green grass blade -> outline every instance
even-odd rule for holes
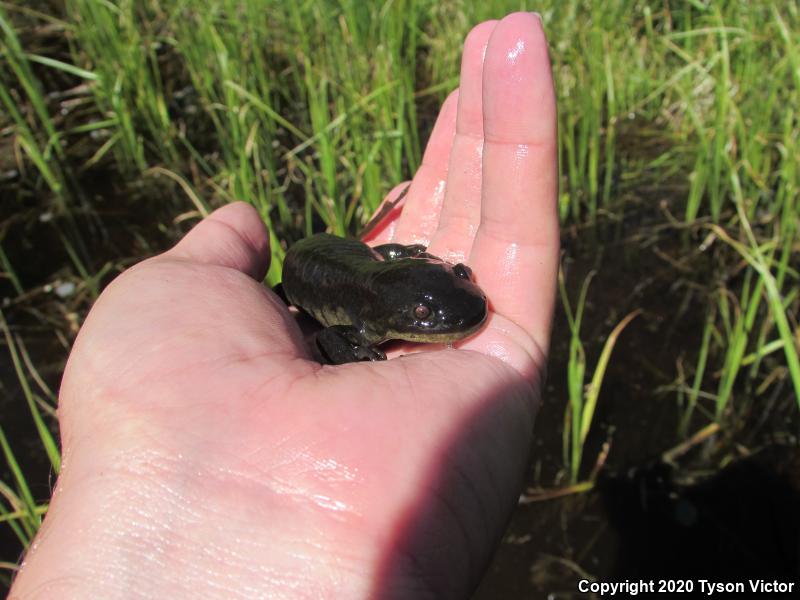
[[[581,443],[585,442],[587,436],[592,422],[604,376],[614,347],[619,336],[628,324],[635,318],[642,313],[642,309],[637,309],[624,317],[611,332],[604,345],[594,371],[592,379],[587,387],[583,409],[581,416],[581,424],[580,435]]]
[[[19,493],[19,497],[22,507],[27,513],[28,517],[36,516],[36,504],[25,477],[7,440],[4,430],[0,426],[0,447],[14,479]],[[27,533],[33,534],[36,531],[33,529]],[[25,524],[29,521],[25,519],[21,522]]]
[[[9,330],[2,312],[0,312],[0,328],[3,332],[19,382],[21,386],[41,441],[52,466],[57,475],[60,469],[61,459],[58,447],[40,412],[21,363],[14,340]]]

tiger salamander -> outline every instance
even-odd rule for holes
[[[316,342],[323,357],[333,365],[364,360],[385,360],[387,355],[375,346],[387,340],[449,343],[469,336],[481,327],[487,316],[487,298],[474,282],[470,269],[462,264],[450,264],[426,252],[425,246],[390,243],[372,248],[359,240],[342,238],[327,234],[317,234],[294,244],[286,254],[282,276],[282,292],[286,301],[309,314],[324,327],[317,335]]]

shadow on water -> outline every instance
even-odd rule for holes
[[[740,582],[750,594],[749,581],[800,582],[800,449],[776,443],[695,483],[679,481],[680,472],[660,461],[601,477],[595,490],[587,494],[520,506],[491,567],[474,597],[478,599],[503,598],[572,598],[589,597],[577,591],[580,580],[605,582],[677,580],[690,580],[698,592],[701,579],[713,582]],[[800,584],[795,583],[793,598]]]
[[[673,470],[661,462],[621,477],[607,477],[600,483],[598,492],[611,527],[618,538],[616,557],[610,575],[613,580],[636,579],[688,579],[730,582],[754,579],[796,581],[800,574],[800,452],[795,449],[774,445],[754,456],[737,462],[708,479],[686,487],[675,482]]]

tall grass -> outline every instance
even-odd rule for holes
[[[582,284],[574,311],[568,297],[562,269],[558,277],[559,292],[570,331],[570,342],[567,363],[567,380],[568,398],[564,418],[564,427],[562,435],[562,448],[564,463],[569,471],[570,481],[573,485],[578,482],[585,444],[592,425],[597,404],[605,374],[616,342],[624,329],[642,311],[637,309],[624,317],[607,336],[590,380],[586,382],[587,366],[587,358],[581,334],[581,328],[590,284],[595,272],[590,273]]]
[[[52,197],[58,204],[60,209],[64,210],[67,191],[66,176],[63,169],[64,151],[61,141],[63,137],[56,127],[47,106],[41,84],[31,68],[29,53],[24,50],[6,12],[0,7],[0,31],[2,35],[1,49],[5,68],[0,69],[0,101],[14,127],[16,142],[36,169],[52,193]],[[22,105],[31,108],[27,113],[20,109]]]
[[[94,75],[92,94],[100,114],[107,119],[104,124],[115,132],[91,159],[97,163],[109,150],[115,154],[115,162],[131,176],[144,169],[149,165],[148,148],[156,161],[174,164],[177,158],[173,127],[168,111],[161,71],[158,62],[158,53],[164,42],[158,34],[155,24],[166,16],[156,2],[137,2],[126,0],[114,3],[94,0],[67,0],[65,9],[70,17],[70,30],[74,53],[81,66]]]
[[[417,76],[412,66],[420,50],[421,2],[411,0],[388,3],[330,2],[264,3],[223,0],[208,3],[160,2],[111,4],[94,0],[70,0],[67,5],[74,18],[74,53],[81,66],[98,76],[93,89],[99,111],[108,116],[114,133],[106,145],[128,169],[143,171],[155,164],[173,171],[185,168],[185,159],[178,159],[176,148],[182,148],[204,177],[193,184],[224,201],[243,200],[253,203],[273,230],[288,236],[299,228],[310,233],[316,217],[338,235],[354,231],[354,218],[363,219],[376,207],[393,183],[407,177],[421,155],[414,94]],[[273,284],[279,277],[283,248],[273,236],[273,266],[267,279]],[[177,68],[170,83],[161,72],[160,56],[170,57]],[[184,101],[183,114],[173,117],[164,93]]]
[[[773,190],[777,174],[792,168],[796,158],[783,151],[785,137],[797,128],[797,115],[787,115],[786,107],[797,106],[798,63],[796,7],[749,7],[738,2],[688,3],[669,10],[659,3],[546,1],[531,6],[518,2],[437,4],[429,0],[365,3],[348,0],[290,3],[217,1],[199,4],[178,0],[109,3],[98,0],[68,0],[66,21],[76,65],[88,80],[103,124],[114,132],[98,152],[114,151],[117,166],[136,173],[155,165],[181,170],[189,156],[212,181],[212,195],[249,200],[284,226],[295,225],[298,198],[330,228],[339,233],[352,230],[355,213],[374,209],[389,186],[410,174],[421,156],[416,96],[443,98],[457,83],[459,49],[465,33],[478,21],[517,9],[534,8],[542,13],[550,36],[559,96],[563,183],[569,203],[564,219],[596,218],[599,210],[617,210],[614,201],[622,178],[620,153],[632,152],[617,140],[620,125],[632,121],[661,128],[663,137],[683,144],[683,156],[670,155],[675,162],[691,166],[685,212],[687,222],[709,213],[717,222],[730,209],[730,173],[739,169],[745,197],[752,191],[762,197],[749,209],[784,207]],[[56,191],[64,186],[44,152],[62,153],[59,137],[7,18],[3,18],[7,58],[38,116],[33,128],[15,117],[21,142],[32,149],[31,158]],[[421,56],[428,76],[420,75],[416,66]]]
[[[12,477],[12,482],[0,482],[0,523],[6,523],[20,542],[22,548],[27,550],[41,524],[42,518],[47,509],[47,504],[40,503],[34,496],[25,474],[18,461],[4,428],[0,426],[0,450]],[[46,415],[51,419],[55,416],[54,398],[29,360],[25,349],[11,333],[2,313],[0,311],[0,325],[17,378],[37,430],[43,449],[55,473],[59,471],[61,462],[59,450],[45,420]],[[43,398],[35,392],[30,383],[29,376],[34,379],[47,396]],[[3,563],[3,568],[15,569],[14,564]]]

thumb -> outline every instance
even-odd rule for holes
[[[164,255],[187,259],[195,262],[232,268],[242,272],[260,282],[265,276],[270,262],[270,250],[268,233],[264,224],[255,208],[244,202],[237,202],[225,206],[215,211],[198,224],[173,248]]]

